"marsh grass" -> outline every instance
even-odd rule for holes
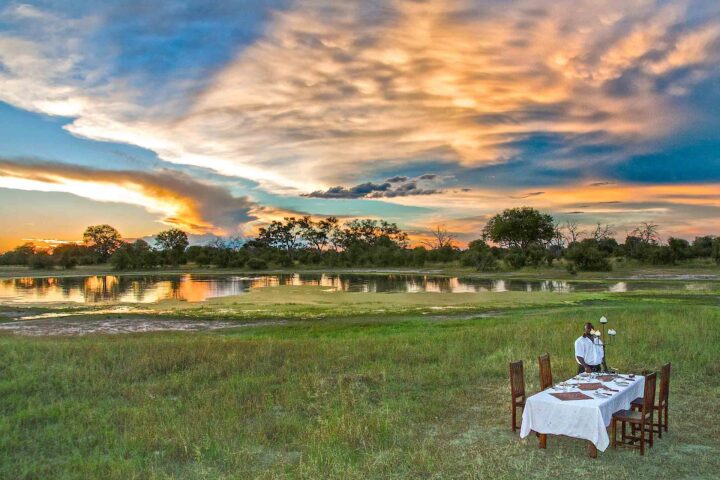
[[[282,325],[193,334],[173,333],[71,338],[37,338],[0,336],[0,478],[607,478],[715,478],[720,468],[720,412],[708,406],[720,397],[720,316],[714,296],[698,303],[670,297],[660,304],[629,296],[620,301],[598,297],[587,305],[534,303],[490,317],[436,321],[417,314],[385,319],[352,315],[342,319],[301,320]],[[644,458],[632,451],[605,451],[596,461],[586,457],[584,441],[551,437],[547,451],[538,450],[535,438],[521,440],[509,431],[507,361],[523,359],[528,392],[538,390],[537,354],[549,351],[556,380],[573,375],[572,344],[583,322],[596,319],[604,313],[621,334],[607,354],[613,367],[636,372],[673,361],[670,431]],[[348,306],[357,312],[370,308],[365,304]]]

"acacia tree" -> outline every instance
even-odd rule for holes
[[[602,242],[611,239],[615,235],[615,231],[613,230],[613,226],[608,224],[602,225],[599,221],[596,226],[591,235],[593,239],[597,242]]]
[[[655,245],[659,243],[660,238],[658,234],[658,229],[659,225],[646,221],[644,221],[637,227],[631,232],[631,235],[636,237],[640,239],[640,242],[646,245]]]
[[[319,256],[329,244],[331,232],[333,228],[337,223],[337,218],[331,217],[317,221],[313,221],[310,216],[305,216],[298,221],[300,230],[300,234],[303,240],[315,250]]]
[[[585,231],[581,230],[577,222],[568,220],[561,228],[566,232],[567,232],[564,236],[567,243],[571,244],[575,243],[579,241],[581,236],[585,234]]]
[[[552,216],[541,213],[532,207],[523,207],[519,208],[507,209],[491,218],[483,231],[492,241],[510,248],[517,248],[526,254],[531,246],[540,244],[544,245],[551,241],[556,235],[555,225]]]
[[[298,245],[300,244],[302,229],[300,221],[294,217],[285,217],[283,222],[277,221],[273,221],[266,227],[260,227],[257,239],[261,243],[270,247],[279,248],[285,250],[291,260],[294,258],[294,253]]]
[[[439,250],[445,248],[452,248],[454,245],[457,238],[454,234],[448,232],[446,227],[443,225],[437,225],[434,229],[430,230],[431,239],[421,242],[432,250]]]
[[[112,253],[122,245],[122,238],[119,232],[113,227],[107,224],[88,226],[83,235],[83,240],[85,244],[89,246],[98,257],[99,261],[103,262],[107,261]]]

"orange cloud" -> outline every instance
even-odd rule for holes
[[[0,100],[31,110],[77,117],[66,129],[79,136],[129,143],[153,150],[166,161],[210,168],[222,173],[256,180],[275,192],[293,193],[327,189],[340,183],[359,183],[378,170],[432,160],[472,166],[504,162],[516,152],[512,142],[537,132],[574,136],[595,134],[608,144],[624,146],[625,155],[649,150],[652,141],[693,118],[668,97],[686,93],[718,60],[717,42],[720,26],[713,21],[694,29],[686,28],[688,0],[660,6],[654,2],[581,0],[571,3],[525,0],[506,5],[457,0],[367,2],[304,0],[284,11],[274,13],[263,37],[246,48],[212,77],[202,92],[187,101],[185,83],[168,83],[168,104],[148,109],[141,92],[121,81],[100,85],[79,83],[73,72],[83,64],[83,35],[103,25],[97,18],[70,20],[19,7],[6,10],[5,16],[42,25],[32,30],[39,38],[19,35],[0,37]],[[684,66],[698,69],[668,87],[671,96],[654,88],[653,77]],[[606,85],[631,71],[645,74],[625,96],[608,95]],[[568,155],[567,162],[583,161]],[[92,70],[88,78],[102,75]]]
[[[250,212],[257,206],[245,197],[233,197],[223,189],[197,181],[182,173],[174,171],[146,172],[101,170],[49,162],[0,160],[0,187],[23,190],[69,193],[96,201],[121,203],[140,206],[150,212],[162,215],[161,222],[167,225],[177,227],[192,233],[206,233],[223,234],[234,231],[243,223],[256,219]]]
[[[605,184],[589,181],[580,185],[542,187],[543,194],[529,197],[522,190],[502,191],[490,189],[448,192],[431,197],[395,198],[386,200],[400,204],[434,208],[433,215],[416,219],[406,227],[420,239],[425,238],[431,228],[437,225],[445,225],[448,231],[456,234],[461,243],[481,237],[482,229],[491,216],[507,208],[530,206],[552,214],[558,222],[574,220],[589,229],[599,222],[614,225],[617,236],[622,238],[642,221],[653,221],[660,224],[662,235],[689,238],[699,235],[720,234],[720,183],[671,185],[623,184]]]

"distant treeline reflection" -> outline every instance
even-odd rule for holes
[[[685,284],[678,282],[576,282],[553,280],[536,280],[484,279],[417,275],[295,274],[262,275],[249,277],[233,275],[187,275],[117,276],[26,278],[0,280],[0,303],[55,302],[103,303],[152,303],[162,300],[173,299],[191,302],[246,293],[253,289],[280,286],[324,286],[328,292],[340,291],[347,292],[407,293],[432,292],[440,293],[493,292],[553,292],[562,293],[585,291],[623,292],[650,288],[681,290],[690,288],[697,289],[701,283]]]

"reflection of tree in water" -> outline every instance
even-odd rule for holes
[[[156,289],[160,279],[153,277],[142,277],[138,278],[134,278],[120,281],[123,285],[122,290],[124,296],[127,293],[131,293],[133,301],[142,302],[145,300],[147,292]]]
[[[121,283],[117,276],[107,275],[109,276],[94,276],[85,278],[83,293],[84,293],[85,302],[92,303],[107,301],[117,301],[121,294]]]
[[[181,288],[183,281],[183,277],[172,277],[169,281],[169,298],[182,300],[184,299],[182,293]]]

